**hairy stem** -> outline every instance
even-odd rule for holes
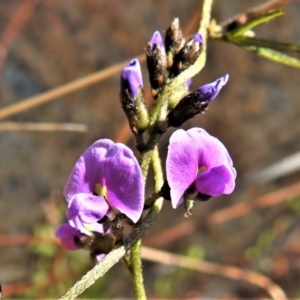
[[[147,299],[143,281],[142,267],[141,256],[141,239],[140,239],[131,247],[130,254],[130,269],[132,276],[132,283],[135,296],[136,299],[141,300]]]

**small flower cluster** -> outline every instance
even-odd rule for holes
[[[144,180],[138,163],[132,151],[127,146],[105,139],[97,141],[86,150],[76,163],[64,189],[64,195],[68,203],[67,214],[68,221],[59,227],[56,234],[66,248],[72,250],[83,248],[90,250],[92,257],[99,261],[113,248],[118,241],[124,237],[124,228],[133,225],[139,221],[145,208],[144,187]],[[171,200],[173,208],[177,208],[181,204],[185,205],[187,214],[190,214],[194,200],[206,200],[212,197],[230,193],[234,190],[236,174],[232,161],[224,145],[217,139],[200,128],[193,128],[186,131],[180,129],[171,134],[166,163],[166,181],[159,194],[167,200]],[[148,44],[146,52],[148,69],[153,98],[158,101],[165,87],[177,76],[195,62],[201,53],[203,46],[202,35],[196,34],[189,40],[185,41],[179,26],[179,22],[176,18],[167,32],[164,40],[157,30]],[[122,70],[120,85],[120,101],[133,133],[140,137],[150,127],[149,114],[144,99],[142,72],[138,60],[134,59]],[[184,97],[176,103],[168,103],[165,118],[166,127],[171,126],[178,127],[187,120],[202,112],[217,95],[228,80],[228,74],[213,82],[200,87],[195,92],[187,93],[190,81],[186,82],[186,92]]]
[[[64,189],[64,196],[68,203],[67,214],[68,222],[61,225],[56,232],[56,236],[61,239],[63,245],[69,250],[73,250],[81,248],[87,248],[91,250],[92,258],[100,259],[113,248],[116,241],[116,230],[121,229],[115,217],[124,215],[133,222],[136,223],[142,214],[144,201],[144,188],[143,179],[139,165],[132,151],[125,145],[118,143],[114,144],[111,140],[105,139],[97,141],[88,148],[77,161],[69,177]]]
[[[192,38],[187,41],[183,38],[178,19],[175,19],[170,28],[167,30],[164,42],[160,33],[156,31],[148,44],[146,53],[148,73],[154,99],[157,99],[165,87],[174,78],[184,71],[195,62],[201,53],[203,48],[203,39],[201,35],[197,33]],[[147,129],[149,122],[147,109],[145,105],[143,89],[143,82],[140,65],[137,59],[133,59],[124,69],[121,75],[121,89],[120,98],[122,106],[128,118],[132,131],[137,134],[142,133]],[[193,92],[189,93],[179,101],[169,101],[168,105],[170,109],[166,119],[167,126],[179,127],[187,120],[204,111],[208,105],[218,94],[228,80],[228,74],[215,81],[200,87]],[[191,80],[186,81],[186,92],[188,90]]]

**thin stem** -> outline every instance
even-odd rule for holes
[[[149,166],[151,158],[151,152],[147,151],[141,153],[141,155],[139,159],[140,166],[144,180],[145,182],[146,180],[149,168]]]
[[[159,192],[161,190],[163,183],[163,174],[161,162],[157,146],[156,145],[152,153],[151,162],[151,166],[153,171],[154,181],[154,186],[155,192]]]
[[[202,7],[202,12],[199,27],[198,32],[202,35],[204,40],[208,39],[207,38],[208,29],[211,17],[211,12],[213,1],[214,0],[204,0]]]
[[[131,247],[130,256],[130,269],[132,276],[132,282],[135,295],[136,299],[140,300],[147,299],[143,282],[142,266],[141,257],[141,241],[140,239]],[[153,171],[154,177],[155,192],[158,192],[161,188],[163,184],[163,174],[162,167],[157,145],[155,145],[153,150],[147,152],[148,156],[151,160],[151,166]],[[159,198],[154,204],[151,210],[155,212],[156,217],[160,211],[163,203],[163,199]],[[150,160],[148,164],[149,167]]]
[[[208,30],[210,22],[211,16],[211,12],[213,1],[214,0],[204,0],[202,6],[202,12],[198,31],[202,36],[204,41],[203,46],[203,50],[201,54],[193,65],[183,72],[178,76],[176,78],[180,83],[185,82],[201,71],[204,66],[206,62],[206,58],[207,42]]]
[[[140,239],[131,247],[130,254],[130,269],[132,276],[132,283],[135,296],[136,299],[141,300],[147,299],[143,281],[142,267],[141,256],[141,241]]]
[[[148,229],[153,223],[157,217],[161,209],[163,201],[163,198],[159,198],[155,203],[141,224],[139,224],[131,234],[123,240],[123,245],[117,248],[112,250],[102,261],[98,263],[78,281],[63,295],[58,299],[63,300],[69,300],[74,299],[82,293],[98,279],[106,274],[106,272],[122,258],[125,254],[140,237],[143,236]]]

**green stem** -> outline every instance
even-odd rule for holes
[[[130,269],[132,276],[132,283],[135,296],[136,300],[142,300],[147,299],[145,290],[143,282],[142,266],[141,257],[141,241],[140,239],[131,247],[130,254]]]
[[[132,282],[135,298],[139,300],[147,299],[145,290],[143,282],[142,265],[141,258],[141,241],[140,239],[131,247],[130,256],[130,269],[132,276]],[[154,178],[155,192],[157,192],[161,189],[163,182],[163,174],[160,157],[159,156],[158,147],[155,145],[153,150],[147,152],[147,157],[151,159],[151,166],[153,170]],[[158,214],[162,206],[163,201],[160,199],[155,202],[154,206],[157,214]],[[150,160],[148,164],[149,167]]]
[[[151,163],[151,167],[153,171],[154,182],[154,186],[155,192],[159,192],[161,189],[164,181],[163,179],[163,175],[162,166],[159,154],[158,148],[159,147],[155,146],[153,151],[152,152]]]

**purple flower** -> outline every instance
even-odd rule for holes
[[[133,100],[136,98],[141,87],[142,88],[143,87],[143,83],[141,70],[139,62],[136,58],[130,61],[130,62],[123,70],[121,74],[121,94],[126,95],[127,91]]]
[[[76,250],[80,248],[80,247],[77,242],[75,241],[80,239],[80,237],[84,236],[79,230],[72,227],[71,227],[69,223],[63,223],[56,231],[55,235],[60,239],[62,244],[66,249],[71,250]]]
[[[105,235],[95,233],[91,233],[88,235],[81,233],[78,229],[74,228],[68,223],[63,223],[57,230],[55,234],[61,241],[62,244],[66,249],[71,250],[85,249],[90,250],[91,258],[96,261],[101,261],[106,255],[109,252],[114,248],[115,240],[112,234],[110,229],[108,229]]]
[[[223,194],[231,194],[235,186],[236,170],[234,169],[232,161],[224,145],[217,139],[207,133],[204,129],[198,128],[193,128],[187,131],[181,129],[174,132],[170,139],[170,141],[166,163],[166,170],[167,180],[170,187],[170,193],[173,208],[177,208],[186,199],[197,199],[197,196],[205,195],[206,196],[219,196]]]
[[[64,195],[68,203],[67,217],[71,226],[79,230],[87,235],[92,231],[103,233],[103,226],[97,222],[105,217],[112,218],[119,212],[123,213],[134,222],[137,222],[142,214],[144,201],[144,186],[141,171],[137,161],[131,150],[126,146],[119,143],[115,144],[111,140],[105,139],[97,141],[93,144],[84,152],[75,165],[64,188]]]

